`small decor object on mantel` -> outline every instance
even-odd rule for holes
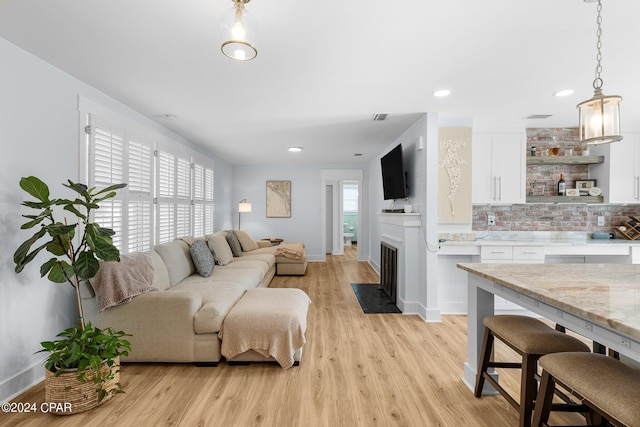
[[[60,409],[49,411],[62,416],[92,409],[114,394],[123,392],[119,380],[119,356],[127,356],[132,347],[125,338],[128,334],[108,328],[100,329],[84,322],[80,292],[81,283],[96,276],[100,268],[100,261],[120,261],[120,252],[113,244],[112,237],[115,232],[92,221],[92,211],[99,208],[99,203],[116,196],[116,190],[124,188],[127,184],[115,184],[100,190],[70,181],[63,185],[78,194],[75,199],[51,199],[48,186],[37,177],[31,176],[20,179],[20,187],[37,200],[25,201],[21,205],[40,211],[34,215],[21,215],[29,220],[22,225],[21,229],[37,228],[37,232],[17,248],[14,254],[15,272],[19,273],[44,250],[54,255],[40,266],[41,277],[45,276],[54,283],[69,283],[75,290],[80,324],[75,328],[69,328],[59,334],[57,340],[41,342],[43,352],[47,352],[45,384],[47,402]],[[55,215],[64,211],[64,218],[57,219]],[[75,215],[75,221],[70,218]]]
[[[580,196],[580,191],[577,189],[567,189],[566,192],[566,196],[574,197],[576,196]]]

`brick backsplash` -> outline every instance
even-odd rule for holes
[[[535,195],[553,196],[557,195],[557,183],[563,173],[567,188],[575,188],[575,181],[589,179],[589,172],[588,165],[575,165],[539,166],[535,166],[527,166],[526,176],[527,194],[532,190],[531,183],[536,182],[536,191]],[[579,142],[579,133],[578,128],[528,128],[526,132],[527,134],[527,155],[529,155],[532,146],[535,146],[538,154],[552,147],[559,147],[559,155],[563,155],[566,149],[573,149],[573,155],[579,156],[582,155],[582,147]],[[541,190],[544,184],[544,194]]]
[[[473,205],[473,231],[576,231],[584,232],[603,231],[611,231],[611,227],[618,226],[629,219],[629,215],[640,216],[640,205],[578,204],[537,204],[493,205]],[[496,225],[491,227],[487,225],[487,214],[495,215]],[[605,227],[597,227],[597,216],[604,216]]]
[[[472,231],[573,231],[578,232],[609,231],[613,228],[629,220],[629,215],[640,216],[640,205],[562,203],[558,204],[529,203],[531,204],[499,205],[473,205]],[[559,147],[560,151],[559,155],[563,155],[566,148],[573,148],[573,155],[582,155],[582,149],[577,128],[527,128],[527,156],[534,145],[538,153],[555,146]],[[530,184],[534,179],[540,185],[545,185],[544,195],[556,195],[558,178],[562,172],[568,188],[575,188],[574,180],[588,179],[588,165],[566,165],[550,166],[527,166],[526,178],[527,192],[531,189]],[[487,214],[495,215],[496,225],[491,227],[487,225]],[[597,216],[604,216],[604,227],[597,227]],[[625,238],[618,233],[617,238]]]

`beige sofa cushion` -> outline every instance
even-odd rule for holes
[[[228,266],[222,266],[214,269],[214,270],[211,276],[215,282],[233,282],[241,284],[246,289],[256,288],[262,283],[264,276],[263,272],[259,269],[249,268],[243,268],[241,269]]]
[[[245,252],[242,258],[234,258],[234,263],[236,260],[249,261],[260,261],[265,263],[270,268],[274,266],[276,261],[274,255],[270,254],[263,254],[251,252]]]
[[[165,264],[159,254],[153,250],[152,250],[145,254],[154,270],[153,276],[153,280],[152,285],[157,289],[161,291],[165,290],[170,288],[171,284],[170,285],[169,274]]]
[[[218,232],[211,235],[207,235],[206,239],[210,249],[214,252],[216,260],[219,265],[223,266],[227,264],[233,260],[233,254],[226,239],[226,232]]]
[[[161,244],[154,247],[154,249],[160,256],[165,264],[168,271],[170,284],[174,286],[183,280],[196,272],[196,270],[192,262],[188,244],[185,241],[177,240],[172,242]]]
[[[213,282],[209,279],[194,275],[193,277],[170,289],[169,292],[176,291],[184,292],[185,291],[196,293],[202,298],[202,304],[194,316],[193,325],[196,334],[217,333],[220,329],[223,321],[226,315],[240,298],[244,295],[245,291],[244,287],[238,283],[228,282]]]
[[[251,236],[247,231],[239,230],[232,231],[235,233],[242,247],[243,252],[249,252],[258,249],[258,244]]]
[[[245,260],[243,256],[242,258],[234,258],[234,261],[224,266],[224,268],[235,269],[250,269],[259,270],[264,277],[271,266],[269,264],[257,259]]]

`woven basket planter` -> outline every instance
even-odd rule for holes
[[[117,357],[111,369],[105,361],[101,364],[100,369],[102,376],[107,375],[110,369],[114,372],[114,378],[103,383],[102,387],[107,393],[100,403],[98,400],[97,384],[93,382],[94,374],[91,370],[87,370],[87,377],[88,381],[82,382],[77,378],[79,374],[77,371],[65,373],[55,376],[54,373],[47,369],[45,371],[45,402],[50,403],[63,404],[59,407],[65,409],[58,411],[53,409],[49,412],[59,415],[69,415],[83,412],[96,407],[107,400],[113,395],[110,392],[116,388],[119,381],[119,377],[120,361]],[[66,407],[62,406],[67,403]]]

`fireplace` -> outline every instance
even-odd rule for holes
[[[380,285],[395,304],[396,301],[398,279],[397,256],[397,248],[390,245],[382,241],[381,246],[380,280]]]

